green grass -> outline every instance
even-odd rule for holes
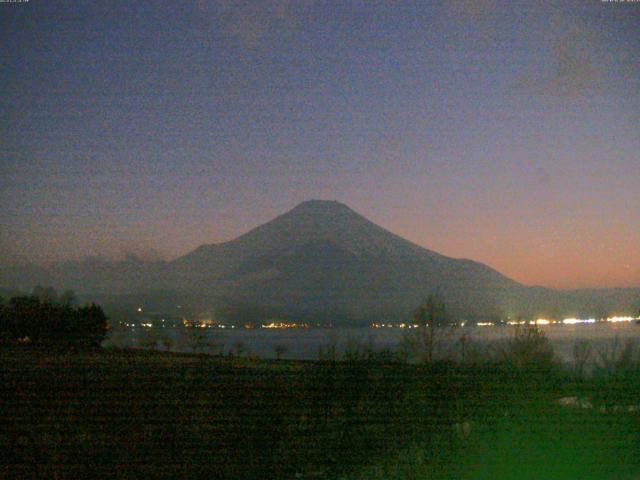
[[[0,478],[209,478],[224,479],[347,478],[556,479],[573,478],[631,479],[640,477],[638,450],[640,444],[638,412],[610,413],[557,406],[553,400],[566,395],[593,391],[592,383],[568,384],[562,373],[534,368],[515,370],[503,364],[475,367],[440,364],[421,366],[359,362],[333,363],[253,360],[151,352],[104,350],[92,353],[52,353],[13,347],[0,352],[2,399],[0,439]],[[466,423],[470,425],[468,436],[453,426]],[[635,393],[629,386],[626,395]]]
[[[392,455],[356,474],[342,477],[346,479],[469,479],[480,480],[511,479],[555,479],[559,480],[588,479],[640,479],[638,414],[603,415],[593,411],[575,411],[556,406],[544,412],[539,411],[508,417],[486,424],[471,423],[471,433],[466,438],[417,445],[396,455]],[[447,450],[448,454],[445,458],[440,454],[434,456],[433,448]]]

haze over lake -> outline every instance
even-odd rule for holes
[[[224,349],[224,353],[229,354],[239,343],[248,349],[249,354],[263,358],[276,358],[276,347],[280,346],[284,347],[281,357],[287,359],[297,359],[310,360],[317,359],[319,348],[334,344],[338,353],[342,354],[348,344],[364,347],[371,347],[376,350],[389,349],[396,351],[400,348],[403,338],[411,330],[396,328],[302,328],[278,329],[265,328],[245,329],[205,329],[207,338],[213,345],[203,351],[218,354]],[[549,340],[560,360],[569,363],[573,361],[573,348],[576,341],[585,340],[591,343],[596,354],[598,350],[617,348],[622,349],[627,341],[640,341],[640,326],[633,322],[603,323],[572,325],[551,325],[539,327]],[[473,327],[459,328],[454,331],[449,343],[449,351],[456,357],[460,355],[460,338],[463,334],[468,340],[468,344],[475,343],[482,346],[511,338],[517,326]],[[145,333],[145,327],[137,327],[117,332],[114,336],[110,335],[105,342],[104,346],[140,347]],[[193,349],[178,329],[168,328],[162,331],[174,341],[170,350],[189,353]]]

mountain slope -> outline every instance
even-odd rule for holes
[[[249,260],[264,256],[285,255],[308,244],[320,242],[332,242],[340,248],[362,258],[366,257],[374,261],[386,260],[419,262],[424,265],[429,265],[433,273],[448,277],[465,277],[473,281],[488,281],[504,286],[512,286],[516,284],[489,267],[469,260],[452,259],[418,246],[376,225],[339,202],[313,200],[302,203],[290,211],[254,229],[232,241],[220,244],[204,245],[172,263],[181,278],[218,279],[240,267]]]

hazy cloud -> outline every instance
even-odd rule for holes
[[[217,13],[224,30],[238,40],[246,48],[259,48],[264,41],[276,34],[283,34],[295,31],[298,27],[303,9],[312,4],[310,1],[274,0],[249,1],[245,0],[220,0],[215,3]]]
[[[602,26],[590,24],[576,16],[561,12],[550,3],[543,5],[538,10],[527,9],[516,3],[498,0],[452,0],[446,3],[447,20],[457,25],[463,33],[470,48],[475,45],[485,48],[502,48],[501,37],[507,33],[511,34],[514,21],[540,23],[544,25],[539,37],[529,37],[530,46],[539,52],[538,57],[542,61],[523,68],[517,83],[517,88],[530,93],[549,94],[568,97],[593,93],[599,90],[603,81],[605,64],[603,50],[607,42],[602,37]]]
[[[601,86],[603,75],[604,62],[601,54],[601,47],[596,30],[591,26],[575,21],[567,22],[557,16],[551,23],[551,33],[546,45],[540,45],[549,53],[542,69],[535,72],[528,72],[522,75],[518,87],[532,93],[557,95],[563,97],[571,97],[581,95],[597,93]]]

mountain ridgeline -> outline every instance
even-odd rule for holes
[[[526,287],[504,276],[487,266],[470,260],[449,258],[414,244],[374,224],[345,205],[334,201],[311,200],[231,241],[219,244],[204,245],[173,261],[146,262],[133,257],[117,262],[96,259],[61,263],[47,269],[33,266],[4,267],[0,273],[0,287],[29,288],[38,283],[70,288],[97,300],[109,295],[110,302],[118,302],[118,298],[169,298],[173,301],[196,304],[219,312],[229,321],[262,321],[275,318],[348,325],[357,325],[380,321],[404,321],[409,319],[411,312],[429,293],[441,294],[454,315],[471,319],[495,319],[507,317],[541,315],[594,315],[637,308],[640,294],[637,289],[598,290],[565,292],[538,287]]]

